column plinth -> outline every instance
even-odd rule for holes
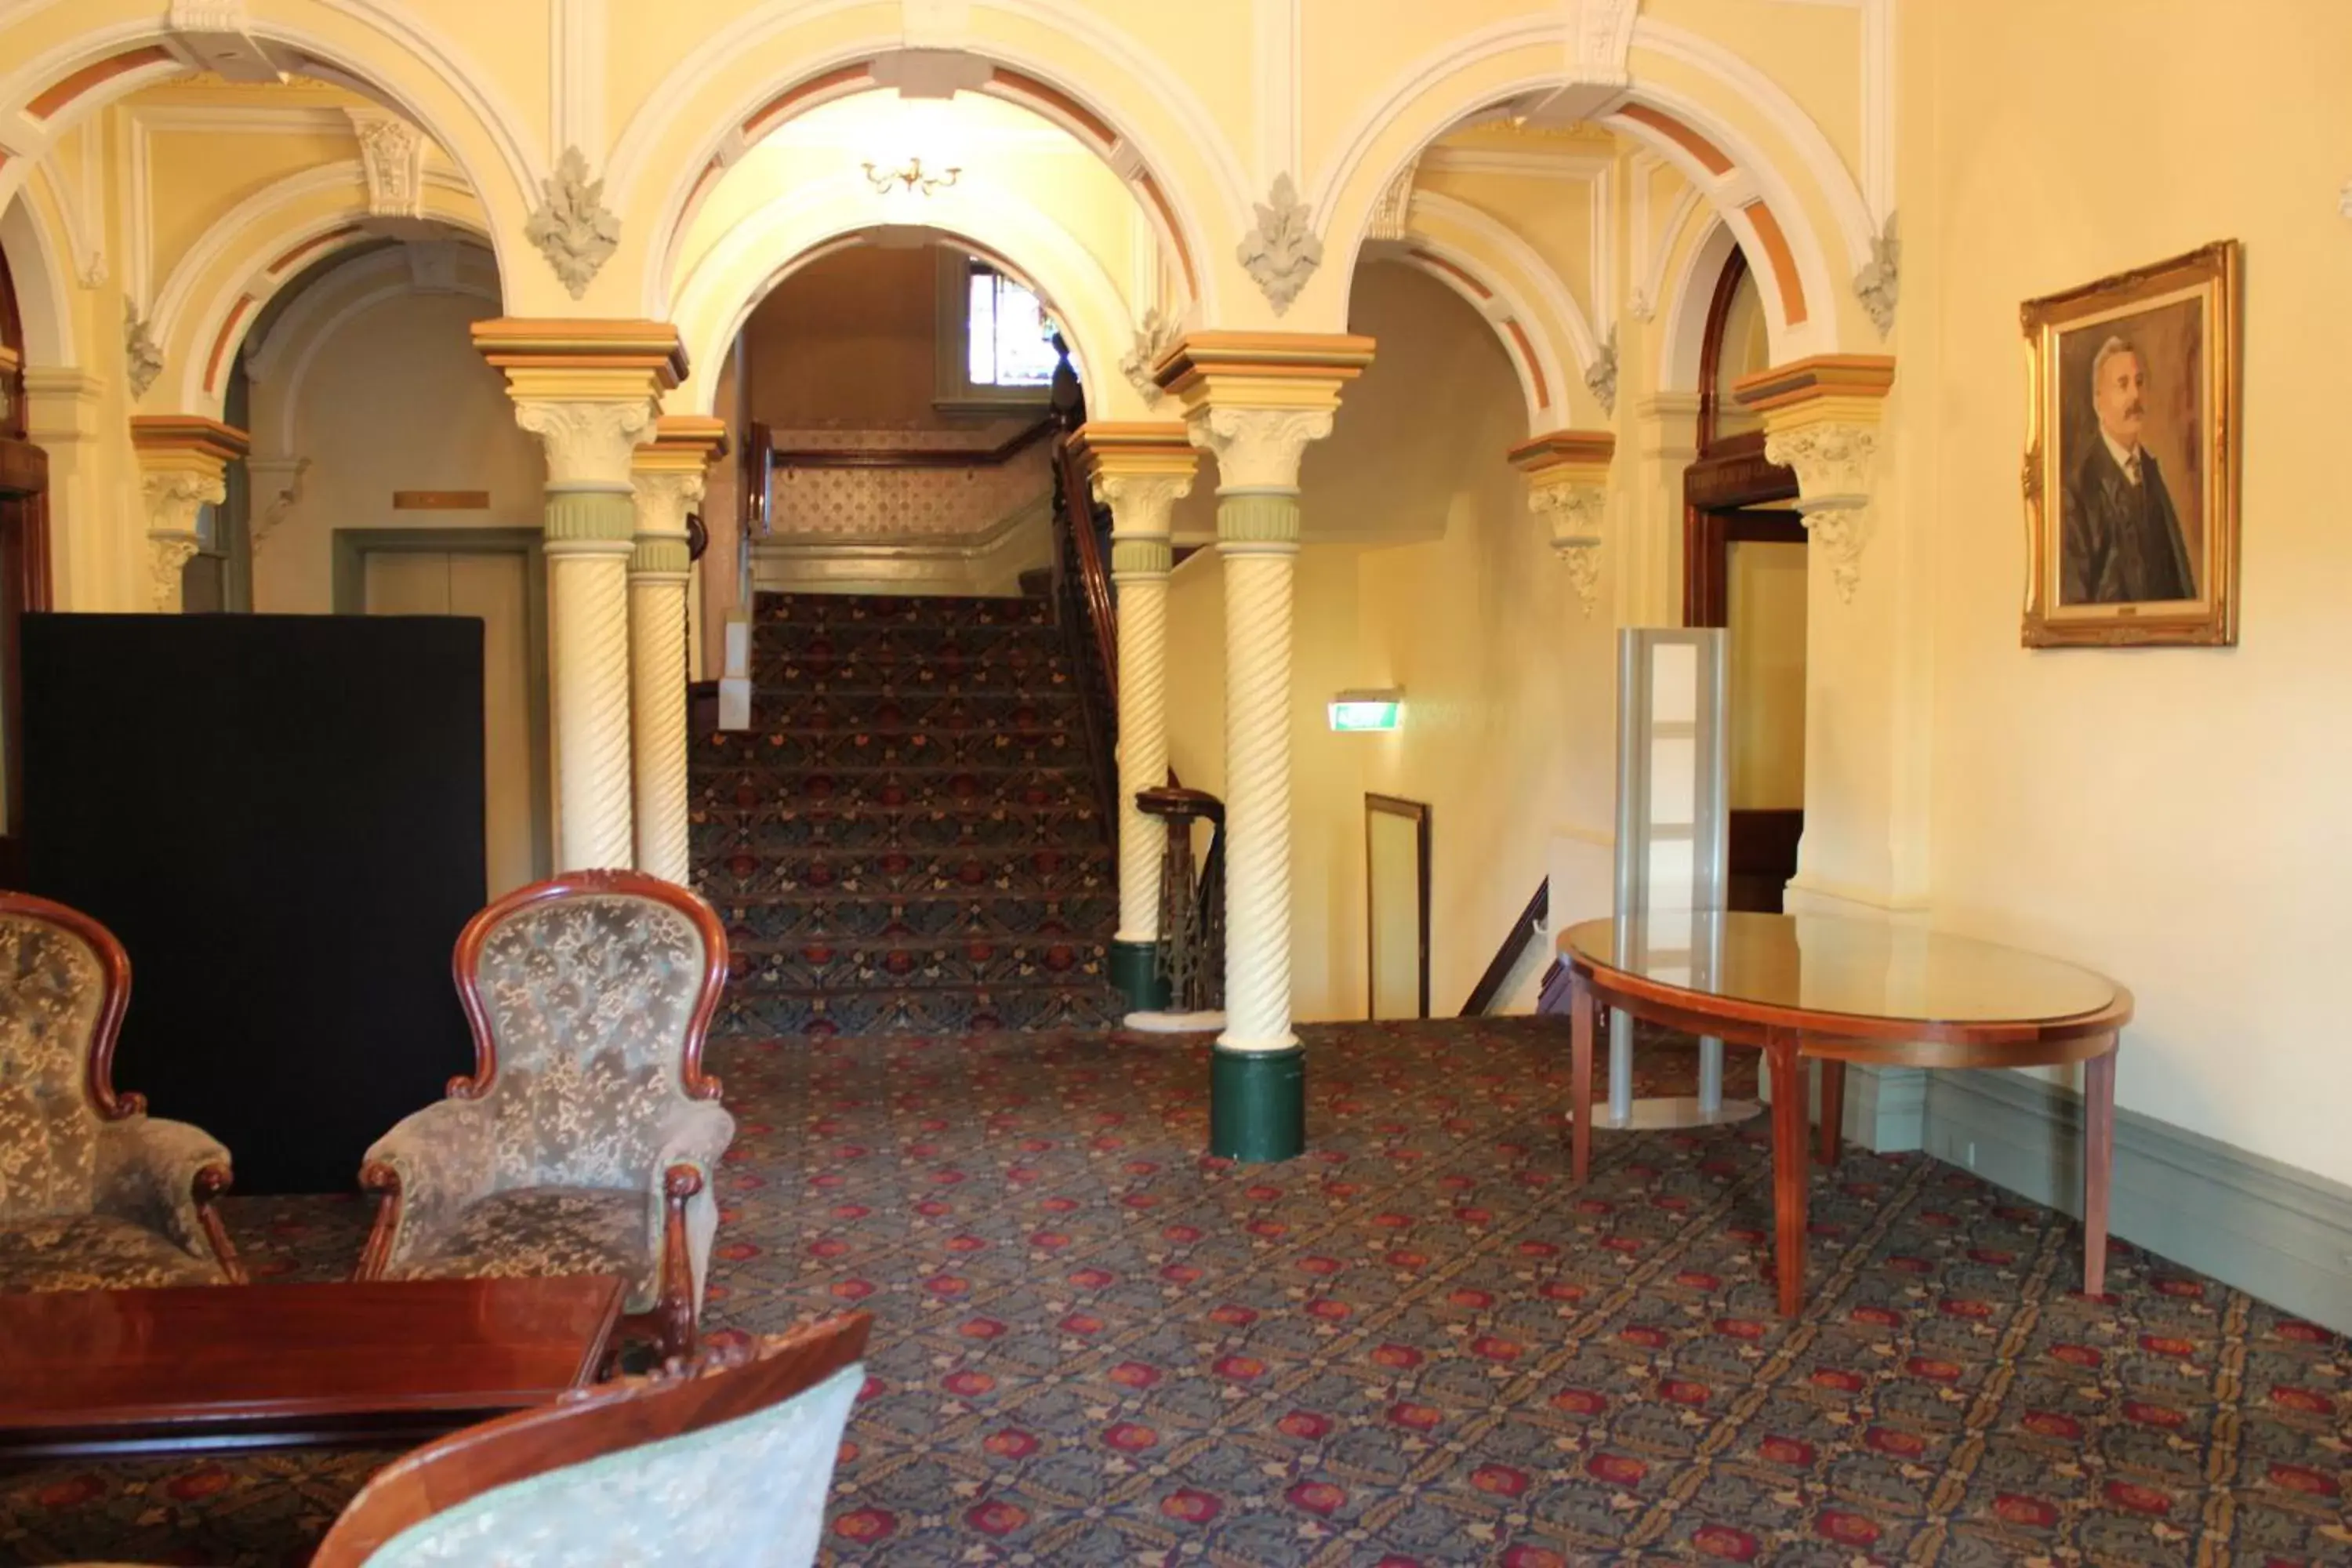
[[[1218,547],[1224,572],[1226,623],[1226,1028],[1213,1051],[1210,1153],[1246,1161],[1281,1160],[1305,1150],[1305,1062],[1291,1024],[1290,748],[1294,570],[1300,530],[1298,468],[1306,446],[1329,433],[1341,389],[1370,363],[1374,344],[1366,337],[1199,332],[1178,343],[1155,369],[1158,383],[1181,401],[1191,442],[1214,454],[1219,471]]]

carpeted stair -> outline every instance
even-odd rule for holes
[[[1117,915],[1114,863],[1102,825],[1076,677],[1047,600],[801,595],[761,595],[755,615],[752,729],[702,737],[692,760],[695,883],[725,919],[735,963],[716,1030],[738,1036],[929,1033],[1101,1026],[1117,1021],[1119,1001],[1104,976]]]

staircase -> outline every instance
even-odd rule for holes
[[[917,1034],[1109,1026],[1123,1010],[1105,967],[1118,918],[1114,863],[1070,647],[1046,598],[939,598],[798,594],[759,596],[753,644],[753,728],[701,738],[692,758],[694,882],[725,921],[734,963],[715,1030],[742,1037]]]

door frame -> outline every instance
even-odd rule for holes
[[[530,528],[338,528],[331,531],[333,614],[364,615],[366,557],[372,553],[520,554],[526,566],[525,627],[530,784],[534,802],[531,858],[533,878],[542,880],[553,875],[553,794],[551,742],[548,593],[542,531]]]
[[[1430,808],[1427,804],[1369,792],[1365,795],[1367,965],[1367,1018],[1373,1021],[1378,995],[1376,920],[1373,906],[1373,822],[1376,816],[1386,815],[1407,818],[1416,826],[1419,1018],[1431,1017],[1432,869]]]

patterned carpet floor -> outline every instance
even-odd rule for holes
[[[1280,1167],[1236,1167],[1202,1159],[1207,1074],[1202,1042],[1091,1034],[726,1043],[714,1055],[742,1131],[727,1172],[709,1321],[719,1333],[772,1331],[853,1305],[877,1317],[870,1384],[851,1426],[828,1520],[826,1561],[842,1563],[1508,1564],[1598,1563],[2281,1564],[2352,1562],[2352,1350],[2341,1340],[2126,1245],[2101,1302],[2079,1296],[2080,1229],[1924,1156],[1846,1155],[1813,1177],[1809,1307],[1794,1324],[1772,1313],[1764,1126],[1601,1136],[1588,1189],[1566,1186],[1563,1030],[1554,1021],[1496,1021],[1308,1028],[1311,1153]],[[226,1565],[294,1563],[382,1455],[297,1453],[213,1460],[40,1466],[0,1475],[0,1562],[50,1563],[91,1556]],[[355,1254],[367,1215],[342,1199],[232,1199],[232,1225],[259,1275],[334,1273]],[[1687,1092],[1688,1047],[1643,1047],[1643,1092]]]

